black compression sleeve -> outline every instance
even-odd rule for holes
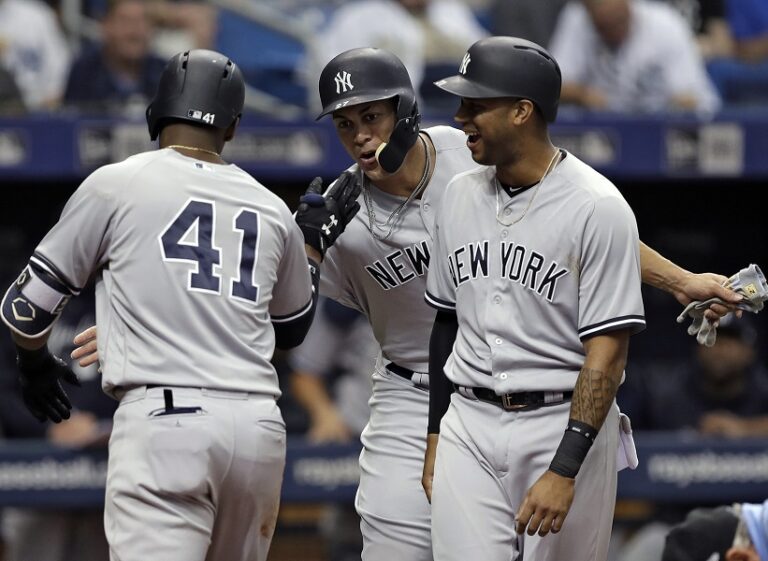
[[[273,323],[275,335],[275,344],[278,349],[287,350],[295,347],[301,344],[309,330],[313,320],[317,304],[319,288],[319,280],[320,274],[319,265],[312,259],[308,257],[308,261],[312,284],[312,294],[311,307],[308,311],[297,318],[289,321],[277,323]]]
[[[429,353],[429,382],[430,391],[428,429],[429,434],[439,434],[440,421],[448,408],[453,388],[452,384],[445,375],[443,368],[452,350],[458,330],[457,316],[454,312],[438,311],[436,316],[431,335]]]

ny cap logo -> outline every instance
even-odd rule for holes
[[[467,73],[467,68],[471,60],[470,54],[467,52],[464,56],[460,65],[459,69],[459,73],[463,75]]]
[[[336,74],[334,79],[336,86],[336,92],[337,94],[351,90],[355,88],[351,81],[351,74],[345,71],[341,71]]]

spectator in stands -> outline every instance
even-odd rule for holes
[[[763,0],[727,0],[728,17],[736,43],[736,55],[745,62],[755,63],[768,61],[768,4]]]
[[[179,52],[196,48],[213,49],[217,28],[217,9],[212,3],[201,0],[154,0],[146,3],[150,17],[157,29],[154,45],[159,55],[166,59]],[[236,58],[236,54],[228,53]]]
[[[525,38],[545,47],[548,47],[557,23],[560,12],[569,0],[493,0],[490,9],[491,13],[490,22],[492,33],[496,35],[505,35]]]
[[[561,103],[578,105],[589,109],[628,112],[653,112],[677,110],[711,112],[719,108],[719,99],[709,79],[692,34],[681,15],[665,3],[645,0],[584,0],[568,4],[562,11],[551,44],[551,53],[559,61],[563,76]]]
[[[292,371],[290,375],[291,395],[309,415],[308,440],[317,443],[346,443],[358,439],[369,418],[368,402],[372,391],[370,369],[379,350],[368,322],[362,315],[331,300],[322,297],[312,326],[303,343],[288,354],[288,364]],[[328,541],[331,561],[359,560],[362,547],[359,519],[352,505],[328,507],[321,527]]]
[[[99,110],[115,110],[130,101],[143,108],[155,93],[165,62],[149,52],[152,29],[147,13],[146,4],[143,0],[111,0],[101,25],[102,33],[102,42],[97,48],[89,49],[77,58],[71,69],[65,95],[65,103],[85,108]]]
[[[725,0],[668,0],[669,4],[677,9],[688,23],[696,38],[700,53],[706,62],[714,59],[731,58],[734,53],[734,46],[729,24],[726,17],[726,11]]]
[[[25,109],[23,100],[13,75],[0,65],[0,115],[14,115],[23,113]]]
[[[634,430],[686,431],[701,434],[734,438],[753,436],[768,436],[768,372],[758,358],[757,333],[752,320],[746,314],[740,320],[730,313],[721,319],[716,342],[712,347],[696,345],[692,359],[670,366],[655,365],[647,368],[628,368],[627,379],[618,392],[617,401],[623,412],[629,415]],[[676,522],[682,517],[679,509],[666,506],[655,514],[652,520],[624,541],[616,558],[622,561],[644,561],[648,559],[659,559],[670,523]],[[617,532],[616,541],[622,541],[621,533]]]
[[[83,369],[73,362],[71,366],[81,382],[81,387],[68,391],[73,407],[70,419],[59,424],[40,423],[29,414],[22,400],[14,364],[4,364],[0,370],[0,425],[5,439],[46,439],[54,445],[76,448],[97,447],[106,449],[117,403],[103,393],[96,365]],[[104,529],[102,509],[84,510],[41,510],[30,508],[6,508],[3,513],[2,534],[5,545],[4,561],[108,561],[109,555]],[[49,342],[50,349],[61,357],[69,356],[74,335],[94,323],[93,294],[84,293],[70,303],[55,326]]]
[[[62,96],[70,61],[69,49],[55,13],[47,4],[38,0],[0,0],[0,65],[13,76],[15,83],[20,91],[25,107],[31,111],[49,110],[58,106]]]
[[[442,65],[448,63],[453,70],[470,44],[489,34],[478,22],[473,13],[461,0],[362,0],[347,3],[338,8],[314,42],[313,50],[308,53],[306,81],[310,108],[318,108],[319,100],[316,91],[321,70],[333,57],[349,49],[367,46],[383,48],[397,55],[406,66],[415,89],[420,90],[428,65]]]
[[[368,401],[371,393],[370,366],[374,363],[378,348],[368,323],[361,314],[329,299],[321,297],[313,324],[304,342],[288,354],[288,364],[292,371],[290,383],[293,397],[309,414],[308,438],[313,442],[349,442],[357,438],[368,421],[369,413]]]
[[[673,527],[666,538],[662,561],[759,561],[768,559],[768,499],[761,504],[737,503],[732,505],[713,508],[698,508],[690,512],[685,521]]]
[[[740,320],[730,313],[721,319],[716,342],[712,348],[696,344],[693,359],[671,367],[654,366],[644,371],[629,372],[626,382],[619,391],[618,401],[623,411],[629,415],[636,430],[691,430],[706,434],[734,437],[755,436],[768,436],[768,371],[757,358],[757,333],[752,321],[746,314]]]
[[[734,40],[735,59],[720,60],[710,64],[709,69],[713,79],[725,102],[730,104],[751,105],[763,105],[768,102],[768,3],[764,0],[726,0],[727,16]]]

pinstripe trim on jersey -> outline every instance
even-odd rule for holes
[[[607,320],[581,328],[578,332],[580,338],[608,332],[629,327],[634,327],[632,331],[636,333],[644,329],[646,323],[643,315],[628,315],[621,316]]]
[[[446,301],[436,297],[428,292],[425,292],[425,299],[428,304],[433,307],[439,310],[445,310],[454,311],[456,308],[456,304],[451,302]]]
[[[82,289],[77,287],[72,283],[67,280],[66,276],[62,274],[58,268],[47,258],[39,252],[35,252],[30,258],[30,265],[38,268],[52,276],[53,279],[47,279],[41,274],[40,279],[53,288],[59,290],[66,289],[71,295],[78,296]],[[51,285],[51,280],[55,280],[61,283],[61,287]]]
[[[314,308],[313,302],[314,298],[310,298],[307,304],[298,310],[294,312],[287,315],[283,315],[279,316],[271,315],[270,319],[272,323],[282,323],[289,322],[298,318],[304,315]]]

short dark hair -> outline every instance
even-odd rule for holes
[[[707,561],[715,554],[719,555],[718,559],[724,561],[726,552],[731,548],[740,518],[732,506],[722,506],[714,508],[698,508],[691,511],[683,522],[673,527],[667,535],[661,561]]]

